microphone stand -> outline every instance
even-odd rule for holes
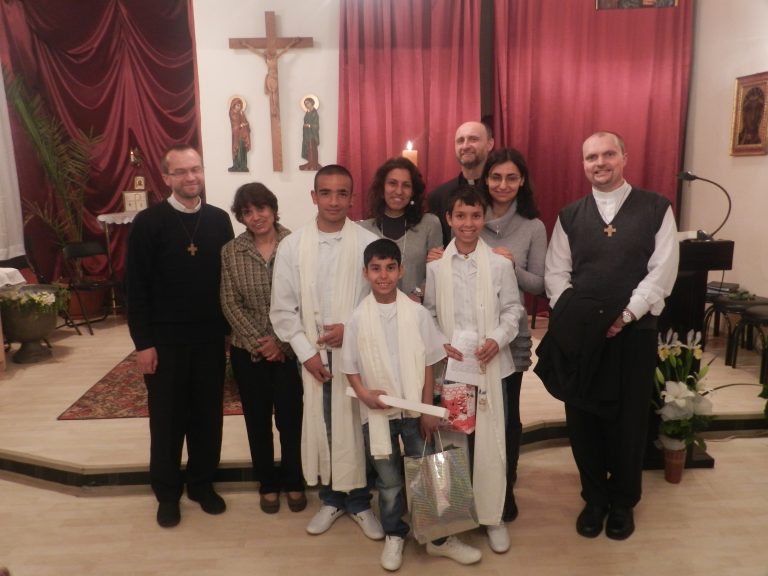
[[[722,222],[715,230],[715,231],[708,235],[708,240],[713,240],[716,234],[720,231],[727,221],[731,213],[732,203],[730,195],[723,186],[709,179],[695,175],[689,171],[679,173],[678,178],[679,180],[688,181],[701,180],[709,183],[720,189],[726,197],[728,204],[727,212]]]

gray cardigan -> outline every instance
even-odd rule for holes
[[[520,290],[534,295],[544,293],[544,275],[547,244],[546,230],[542,221],[538,218],[528,219],[517,214],[515,202],[501,218],[495,218],[490,207],[487,208],[485,228],[481,231],[481,238],[492,248],[501,246],[511,251],[514,257],[515,271]],[[516,372],[525,371],[531,364],[531,350],[532,344],[527,315],[522,315],[520,321],[518,335],[510,345]]]
[[[433,214],[425,213],[419,223],[407,231],[403,237],[395,241],[403,254],[404,275],[397,286],[407,295],[416,287],[423,289],[426,278],[426,259],[428,251],[432,248],[443,246],[441,225],[439,219]],[[384,233],[375,225],[375,220],[373,218],[358,222],[362,227],[372,232],[382,238]]]

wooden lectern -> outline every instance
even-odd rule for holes
[[[729,240],[686,240],[680,242],[680,258],[677,279],[671,294],[666,300],[665,308],[659,319],[659,332],[665,332],[671,327],[683,339],[689,330],[703,331],[703,320],[705,312],[708,272],[712,270],[731,270],[733,260],[734,242]]]

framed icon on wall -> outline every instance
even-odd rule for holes
[[[764,155],[768,153],[768,71],[737,78],[734,102],[732,129],[731,155],[735,156],[756,155]]]
[[[132,191],[123,191],[124,205],[124,211],[129,212],[136,212],[147,208],[147,191],[140,191],[134,190]]]

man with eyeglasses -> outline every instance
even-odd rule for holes
[[[200,154],[188,144],[178,144],[168,148],[161,161],[163,180],[172,189],[169,199],[140,212],[134,220],[128,242],[126,281],[129,330],[136,348],[136,361],[147,386],[151,441],[150,470],[151,485],[158,501],[157,522],[161,527],[172,527],[180,522],[180,498],[186,481],[188,497],[210,514],[220,514],[226,510],[226,503],[212,488],[220,457],[223,420],[223,388],[225,365],[225,336],[228,328],[221,309],[219,296],[221,248],[235,236],[227,212],[203,202],[204,172]],[[188,459],[185,475],[181,471],[181,453],[186,438]]]

